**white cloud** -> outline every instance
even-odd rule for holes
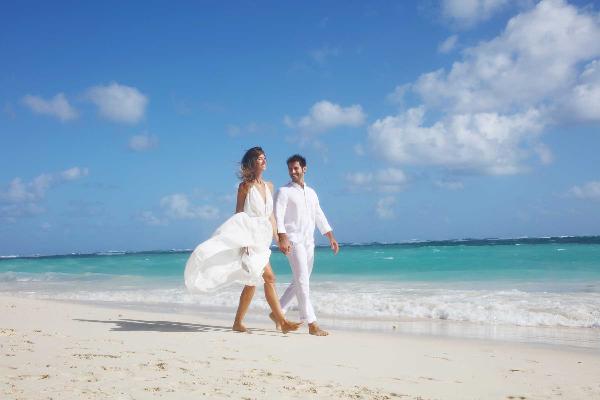
[[[395,217],[394,207],[396,203],[396,199],[392,196],[388,196],[378,200],[375,210],[377,215],[381,219],[391,219]]]
[[[147,225],[152,226],[162,226],[167,224],[169,222],[164,218],[160,218],[156,216],[150,211],[143,211],[138,214],[137,213],[136,219],[141,222]]]
[[[395,192],[400,191],[407,180],[405,173],[401,170],[396,168],[386,168],[373,173],[369,172],[362,172],[348,173],[345,178],[352,186],[349,188],[354,191],[368,191],[377,190],[383,192]]]
[[[128,147],[132,150],[137,152],[141,152],[149,150],[157,147],[159,142],[158,138],[153,135],[142,134],[140,135],[135,135],[130,138]]]
[[[448,19],[462,27],[471,27],[478,23],[489,19],[494,13],[499,11],[511,1],[509,0],[442,0],[442,15]]]
[[[370,185],[373,181],[373,174],[371,173],[361,172],[357,172],[355,173],[348,173],[346,176],[346,180],[353,185],[359,187],[359,186],[363,186]]]
[[[407,84],[403,84],[405,85],[400,85],[396,86],[393,92],[387,95],[387,101],[391,103],[399,105],[403,105],[404,104],[404,100],[407,93],[410,89],[411,85]]]
[[[456,46],[458,40],[458,36],[456,35],[452,35],[443,41],[438,47],[438,52],[446,54],[446,53],[450,53]]]
[[[88,175],[88,168],[73,167],[64,171],[56,173],[44,173],[37,176],[31,181],[26,183],[19,177],[15,177],[8,185],[7,189],[0,192],[0,201],[11,203],[32,202],[38,201],[44,198],[48,189],[64,182],[76,180]]]
[[[570,195],[580,199],[596,200],[600,200],[600,181],[590,181],[581,186],[575,186],[570,189],[569,192]]]
[[[574,114],[577,119],[584,121],[600,121],[600,60],[595,60],[589,63],[579,77],[577,85],[574,86],[564,100],[564,104],[566,109],[569,114]]]
[[[533,8],[510,19],[502,33],[496,37],[464,50],[449,71],[442,69],[421,75],[411,87],[412,91],[421,97],[424,104],[397,115],[378,119],[369,129],[370,142],[377,155],[393,164],[433,165],[449,169],[496,175],[516,174],[527,170],[527,160],[536,155],[542,164],[552,163],[552,151],[540,141],[539,137],[550,124],[571,120],[584,121],[600,121],[600,67],[600,14],[570,5],[562,0],[542,0]],[[433,121],[425,121],[425,110],[435,111],[428,115],[437,116]]]
[[[421,75],[412,89],[421,96],[427,105],[454,112],[509,112],[517,108],[539,108],[555,105],[573,86],[576,81],[580,64],[600,56],[600,19],[597,14],[581,10],[560,0],[542,0],[534,9],[517,15],[508,22],[504,31],[498,37],[465,50],[463,60],[454,63],[450,71],[439,70]]]
[[[324,100],[316,103],[310,109],[309,114],[301,118],[296,123],[289,117],[285,116],[284,121],[288,126],[297,128],[302,132],[307,134],[324,132],[341,126],[356,127],[360,126],[364,123],[366,116],[360,105],[352,105],[347,107],[343,107],[337,104]]]
[[[68,181],[76,180],[86,176],[90,173],[89,172],[88,168],[73,167],[73,168],[68,169],[60,173],[60,176],[63,180]]]
[[[375,151],[387,161],[394,164],[433,165],[442,166],[458,170],[474,170],[488,174],[497,175],[515,174],[523,170],[522,162],[530,153],[524,145],[534,142],[542,126],[539,112],[530,109],[527,113],[504,116],[493,113],[461,114],[453,115],[430,126],[424,126],[424,107],[410,109],[404,113],[375,121],[369,129],[369,138]]]
[[[48,190],[63,183],[76,180],[88,175],[88,168],[74,167],[63,171],[55,173],[44,173],[37,176],[29,182],[25,182],[19,177],[14,177],[4,190],[0,189],[0,217],[14,221],[15,218],[42,213],[45,209],[38,204],[43,201]]]
[[[148,98],[136,88],[118,84],[119,83],[112,83],[106,86],[96,86],[89,89],[87,93],[89,99],[98,106],[100,115],[108,119],[116,122],[135,123],[141,120],[144,116]]]
[[[218,217],[218,210],[216,207],[208,205],[196,206],[191,204],[188,198],[185,194],[174,194],[163,197],[159,203],[167,216],[173,219],[213,219]]]
[[[27,95],[23,97],[22,102],[34,112],[40,114],[50,115],[58,118],[62,121],[68,121],[76,118],[78,114],[74,108],[69,103],[66,97],[63,93],[59,93],[49,100],[45,100],[39,96]]]

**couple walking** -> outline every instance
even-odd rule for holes
[[[236,213],[218,228],[211,238],[197,246],[187,262],[185,270],[185,284],[190,291],[210,292],[235,282],[244,284],[234,322],[233,331],[247,332],[243,320],[255,292],[256,285],[264,282],[265,297],[272,311],[270,317],[284,333],[297,330],[302,322],[307,323],[310,335],[325,336],[329,334],[319,327],[310,298],[309,280],[314,260],[314,235],[315,225],[329,240],[331,249],[337,254],[339,246],[320,206],[316,192],[303,181],[307,169],[304,157],[296,154],[287,159],[287,165],[291,182],[278,190],[275,203],[273,199],[273,183],[264,181],[263,174],[267,165],[267,158],[261,147],[255,147],[248,150],[242,158],[239,176],[241,180],[237,195]],[[279,300],[275,287],[275,277],[269,261],[271,253],[270,246],[273,239],[288,259],[293,273],[293,280]],[[297,300],[301,323],[286,320],[285,315],[295,297]]]

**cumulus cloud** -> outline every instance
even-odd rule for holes
[[[494,14],[510,3],[510,0],[443,0],[441,6],[443,16],[459,26],[464,28],[471,27],[490,18]]]
[[[87,92],[87,97],[98,107],[100,115],[111,121],[129,123],[137,123],[144,117],[146,106],[148,102],[148,98],[136,88],[115,83],[104,86],[97,86],[90,88]]]
[[[465,50],[463,60],[455,63],[448,72],[442,69],[422,75],[413,86],[413,90],[422,97],[426,104],[454,112],[480,112],[484,111],[509,112],[516,108],[551,106],[572,88],[577,79],[579,66],[583,62],[590,61],[600,56],[600,19],[597,14],[581,10],[560,0],[542,0],[534,9],[517,15],[508,22],[504,31],[497,37]]]
[[[428,126],[424,123],[425,107],[411,109],[396,116],[391,116],[375,121],[369,129],[369,138],[375,151],[387,161],[394,164],[433,165],[442,166],[458,170],[478,170],[487,174],[500,175],[515,174],[523,169],[522,162],[529,154],[523,143],[534,142],[542,127],[539,111],[533,110],[520,114],[505,116],[494,113],[456,114]]]
[[[442,42],[438,47],[438,52],[446,54],[447,53],[451,52],[456,46],[458,40],[458,36],[456,35],[452,35]]]
[[[307,134],[320,133],[339,127],[345,126],[350,127],[357,127],[363,125],[367,116],[363,111],[361,105],[352,105],[347,107],[343,107],[337,104],[324,100],[314,104],[307,115],[302,117],[296,122],[291,118],[286,116],[283,121],[290,127],[297,128],[302,132]]]
[[[133,151],[140,152],[147,151],[157,147],[159,142],[158,137],[152,135],[143,134],[137,135],[131,137],[128,145],[129,149]]]
[[[200,206],[192,205],[188,198],[185,194],[173,194],[164,197],[161,199],[160,204],[164,211],[167,217],[174,219],[202,219],[206,220],[218,217],[218,210],[216,207],[208,205],[202,205]]]
[[[28,182],[23,181],[20,177],[14,177],[5,188],[0,190],[0,218],[4,218],[12,221],[18,217],[32,215],[41,213],[45,211],[40,204],[44,199],[49,189],[66,182],[74,181],[87,176],[89,172],[87,168],[75,167],[56,173],[43,173]]]
[[[396,199],[392,196],[388,196],[378,200],[375,208],[377,216],[381,219],[394,219],[395,215],[394,207],[396,203]]]
[[[53,116],[64,122],[70,120],[75,119],[78,115],[77,111],[72,107],[63,93],[59,93],[47,101],[41,97],[32,95],[27,95],[23,97],[22,102],[35,113]]]
[[[410,87],[411,91],[420,97],[423,104],[405,112],[379,119],[369,127],[369,139],[372,147],[381,158],[393,164],[433,165],[448,169],[495,175],[515,174],[527,170],[527,163],[531,157],[537,157],[542,164],[552,163],[553,158],[551,150],[541,142],[540,136],[549,125],[574,119],[578,121],[600,121],[599,97],[600,93],[600,14],[570,5],[562,0],[542,0],[533,8],[514,16],[498,36],[463,51],[458,61],[448,70],[443,69],[423,74]],[[434,120],[425,120],[426,110],[435,111],[428,113]]]
[[[576,119],[583,121],[600,121],[600,60],[595,60],[588,64],[579,77],[577,84],[572,88],[570,92],[563,101],[564,106],[567,111],[567,115],[574,115]]]
[[[350,189],[354,191],[368,191],[377,190],[383,192],[396,192],[401,190],[408,180],[405,174],[402,170],[395,168],[386,168],[378,171],[374,173],[370,172],[362,172],[348,173],[346,176],[346,181],[352,185]]]
[[[593,200],[600,201],[600,181],[591,181],[579,186],[574,186],[570,189],[568,193],[572,196],[581,199]]]

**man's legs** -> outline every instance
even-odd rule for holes
[[[286,314],[291,306],[293,300],[296,296],[296,289],[295,278],[288,286],[281,297],[280,302],[283,313]],[[314,245],[306,245],[305,247],[307,255],[307,263],[308,277],[310,278],[312,271],[314,263]],[[294,271],[294,267],[292,266],[292,262],[288,257],[292,271]]]
[[[298,307],[301,320],[312,324],[316,319],[312,305],[310,301],[309,290],[309,279],[310,275],[309,270],[309,246],[302,243],[293,243],[292,248],[288,256],[294,279],[292,283],[286,290],[280,301],[283,310],[286,311],[289,307],[291,301],[295,295],[298,301]]]

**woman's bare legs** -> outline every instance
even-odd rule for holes
[[[234,322],[232,329],[239,332],[248,332],[247,328],[242,323],[244,317],[248,309],[255,292],[256,287],[245,285],[241,293],[239,303]]]
[[[275,276],[269,263],[267,265],[263,273],[265,297],[272,311],[272,312],[269,316],[276,323],[276,328],[281,330],[284,333],[297,330],[301,323],[293,322],[286,320],[281,308],[278,296],[275,287]]]

